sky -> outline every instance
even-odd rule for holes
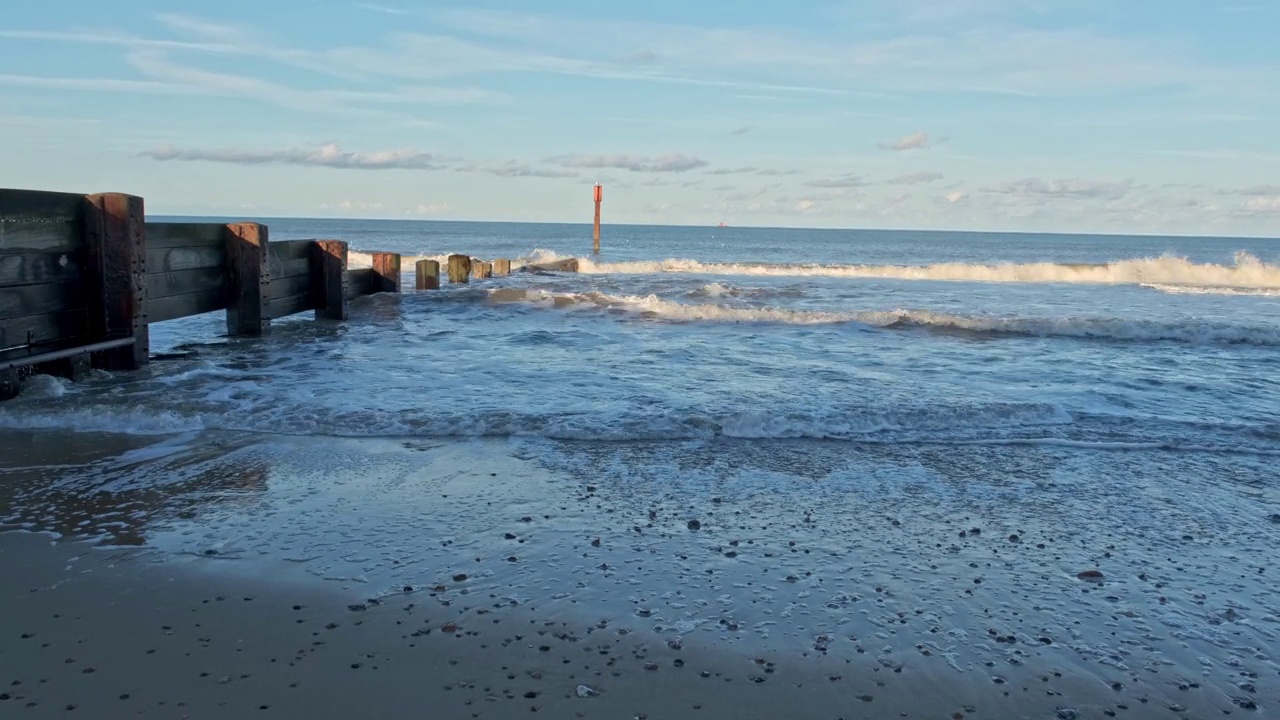
[[[186,2],[50,0],[10,4],[0,16],[0,187],[140,194],[153,214],[590,222],[593,183],[604,184],[604,222],[1280,236],[1280,1],[1262,0],[819,0],[807,3],[755,0],[649,0],[645,2],[324,2],[301,0]]]

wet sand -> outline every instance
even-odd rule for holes
[[[1186,504],[1172,478],[1152,488],[1109,488],[1107,504],[1076,506],[1055,496],[1083,489],[1038,486],[1036,499],[1018,481],[990,492],[923,494],[906,479],[887,480],[902,458],[867,458],[887,473],[850,486],[827,474],[802,488],[739,477],[716,482],[694,472],[710,463],[701,446],[666,447],[655,452],[681,460],[683,471],[650,458],[648,483],[636,451],[576,449],[554,464],[537,454],[547,448],[514,441],[319,440],[221,434],[150,438],[0,432],[0,530],[0,613],[0,715],[7,717],[204,717],[917,718],[1267,717],[1280,693],[1278,596],[1270,568],[1280,531],[1270,490],[1247,485],[1210,489]],[[781,442],[760,454],[802,475],[813,448],[795,456]],[[1247,501],[1252,515],[1232,529],[1218,521]],[[962,473],[964,456],[952,455],[948,466]],[[631,481],[610,471],[630,463]]]

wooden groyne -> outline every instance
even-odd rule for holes
[[[350,269],[348,263],[349,248],[346,241],[322,239],[270,241],[268,226],[257,223],[147,223],[142,197],[113,193],[91,195],[0,189],[0,401],[17,395],[21,377],[35,372],[77,378],[92,368],[133,371],[150,362],[149,325],[224,309],[229,336],[259,336],[269,332],[272,320],[312,310],[319,320],[347,320],[347,303],[356,296],[401,292],[401,255],[387,252],[372,253],[372,268]],[[458,255],[449,262],[450,281],[466,283],[479,268],[485,277],[510,272],[509,260],[486,262]],[[440,267],[437,261],[420,261],[416,268],[417,289],[438,289]]]

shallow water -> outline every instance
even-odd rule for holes
[[[702,637],[729,648],[870,658],[885,670],[945,672],[1010,686],[1058,672],[1137,704],[1140,698],[1199,717],[1247,707],[1279,692],[1280,602],[1272,564],[1280,539],[1280,504],[1274,469],[1280,446],[1280,241],[666,228],[613,228],[580,274],[524,274],[463,287],[357,300],[347,324],[279,321],[267,340],[225,339],[221,316],[194,318],[153,327],[154,348],[189,353],[130,375],[101,375],[79,385],[38,377],[0,411],[0,429],[156,436],[110,461],[66,468],[26,463],[28,481],[9,502],[4,526],[98,537],[211,559],[284,563],[369,596],[444,583],[464,572],[473,591],[591,622],[600,617],[662,639]],[[528,262],[577,254],[582,228],[551,226],[275,221],[272,237],[343,237],[356,248],[435,257],[455,250]],[[1100,585],[1076,575],[1101,570]]]

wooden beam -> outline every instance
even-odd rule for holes
[[[472,266],[473,274],[476,279],[488,279],[492,277],[492,264],[483,260],[478,262],[473,262]]]
[[[227,283],[226,271],[220,267],[212,267],[170,272],[151,273],[146,275],[149,301],[171,296],[188,294],[193,292],[211,290],[225,290]]]
[[[233,336],[259,336],[269,332],[271,318],[268,306],[271,299],[270,287],[271,281],[268,246],[268,227],[254,222],[225,225],[224,235],[228,260],[228,298],[227,319],[228,333]]]
[[[285,296],[274,296],[268,305],[268,311],[271,319],[277,319],[309,310],[314,310],[316,306],[312,293],[307,293]]]
[[[148,299],[148,323],[155,323],[227,309],[228,305],[226,287],[215,287],[188,293]]]
[[[148,248],[146,253],[148,270],[153,273],[178,271],[212,267],[221,268],[227,264],[228,257],[224,239],[224,244],[217,246],[163,248]]]
[[[373,292],[382,292],[399,293],[401,289],[401,257],[398,253],[372,252],[373,272],[375,279]]]
[[[439,262],[435,260],[424,259],[416,262],[415,271],[416,282],[415,286],[417,290],[433,290],[440,288],[440,280],[439,276],[440,266]]]
[[[314,289],[317,303],[315,311],[315,319],[347,320],[346,294],[348,289],[348,269],[349,247],[347,242],[335,240],[320,240],[315,242],[312,249],[313,257],[312,289]]]
[[[510,274],[511,270],[510,260],[499,258],[492,261],[492,272],[494,276],[506,276]]]
[[[87,304],[84,284],[77,282],[62,282],[64,283],[4,287],[0,287],[0,317],[17,317],[59,312],[76,309],[84,308]]]
[[[88,314],[84,308],[74,310],[19,317],[8,317],[0,316],[0,351],[10,348],[33,344],[47,343],[83,334],[88,321]]]
[[[448,257],[448,275],[450,283],[468,283],[471,270],[471,259],[468,255],[454,254]]]
[[[354,269],[347,271],[347,279],[348,277],[346,296],[348,300],[365,295],[371,294],[374,277],[372,269],[368,268]]]
[[[281,278],[273,276],[270,285],[271,298],[279,298],[310,293],[312,288],[312,277],[307,274]]]
[[[25,251],[0,255],[0,287],[82,280],[83,252],[59,252]]]
[[[94,291],[89,304],[89,339],[95,341],[125,336],[133,336],[134,342],[128,346],[101,352],[94,357],[100,367],[117,370],[135,370],[146,364],[149,357],[149,332],[146,314],[147,285],[146,280],[145,214],[143,198],[117,193],[90,195],[84,201],[85,218],[84,223],[89,272],[97,276],[90,284]]]

